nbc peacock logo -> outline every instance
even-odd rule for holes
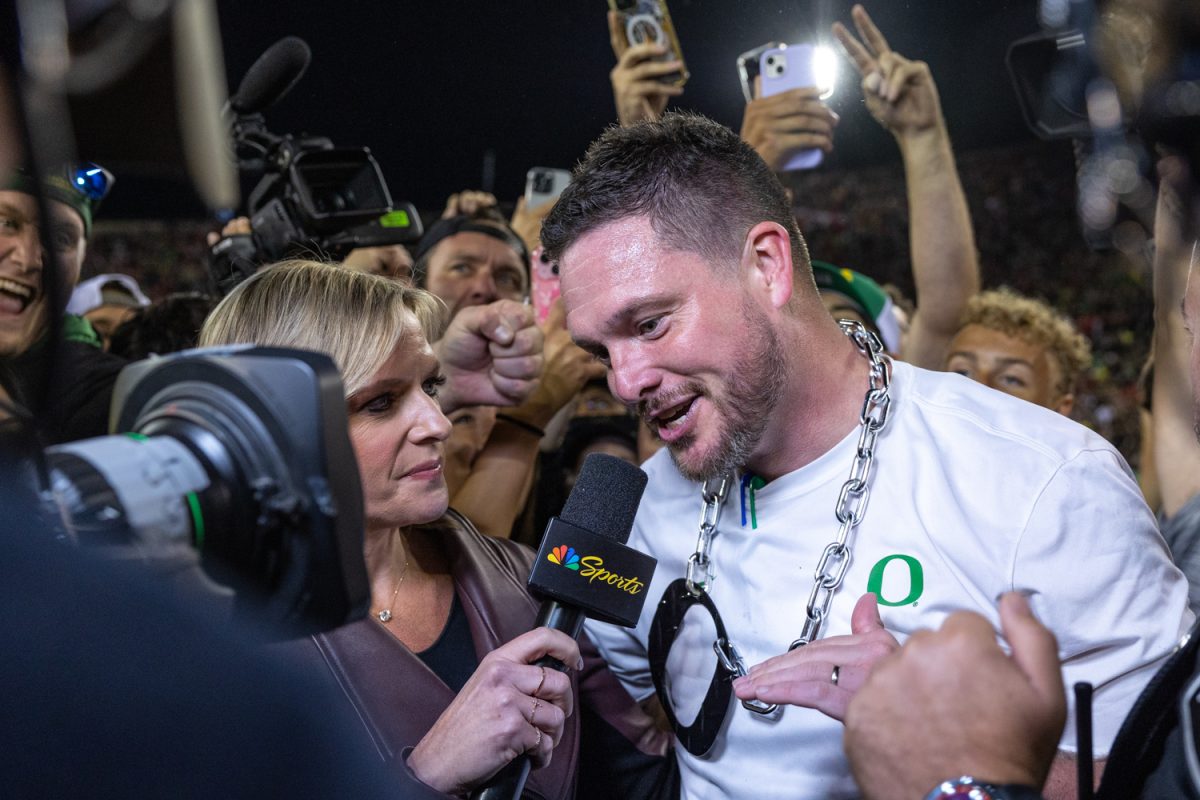
[[[559,545],[550,552],[547,557],[549,561],[575,571],[580,570],[580,558],[573,548],[566,545]]]

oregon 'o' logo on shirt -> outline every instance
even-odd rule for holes
[[[915,604],[922,594],[924,587],[923,567],[917,559],[911,556],[902,554],[892,554],[880,559],[872,568],[868,580],[867,591],[875,594],[881,606],[901,606]]]

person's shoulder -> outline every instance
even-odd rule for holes
[[[898,362],[895,366],[895,376],[899,379],[902,404],[910,408],[905,413],[920,420],[937,433],[957,437],[964,446],[988,447],[991,453],[1001,450],[1036,453],[1056,462],[1072,459],[1088,451],[1113,457],[1123,464],[1123,459],[1111,444],[1097,433],[1061,414],[1033,403],[1006,394],[954,373],[932,371]]]
[[[535,551],[526,545],[507,539],[496,538],[482,533],[469,519],[459,512],[451,508],[438,520],[422,527],[429,529],[437,529],[441,535],[453,537],[461,550],[468,551],[476,558],[486,560],[505,573],[516,577],[523,583],[533,563]]]

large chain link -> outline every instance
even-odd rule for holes
[[[819,637],[822,625],[828,614],[835,593],[842,583],[851,561],[850,536],[865,514],[870,495],[869,480],[873,465],[876,440],[888,422],[890,407],[891,360],[885,355],[879,339],[859,323],[843,320],[838,323],[869,362],[869,385],[860,414],[860,434],[850,475],[840,490],[835,510],[839,526],[837,537],[825,547],[816,567],[813,586],[807,602],[805,620],[800,636],[790,644],[789,650],[805,645]]]
[[[686,574],[686,584],[689,591],[696,596],[708,591],[714,576],[712,561],[709,556],[713,536],[717,529],[723,506],[733,479],[732,475],[727,474],[718,478],[709,479],[702,485],[702,496],[703,500],[696,551],[688,558]]]

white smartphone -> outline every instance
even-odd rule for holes
[[[533,208],[547,203],[556,201],[571,181],[570,172],[564,169],[540,167],[535,167],[528,170],[524,195],[527,207]]]
[[[815,48],[808,44],[790,44],[764,50],[760,56],[760,69],[762,96],[766,97],[794,89],[817,86],[814,65]],[[820,164],[823,159],[823,151],[818,148],[811,148],[795,152],[783,166],[783,172],[810,169]]]

